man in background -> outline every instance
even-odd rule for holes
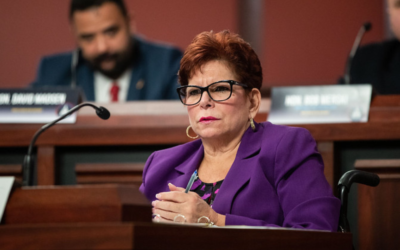
[[[395,36],[395,39],[390,40],[379,43],[372,44],[362,47],[356,52],[352,65],[350,73],[351,83],[371,83],[378,94],[400,94],[400,12],[400,0],[388,0],[388,11],[391,28]]]
[[[123,0],[71,0],[69,16],[71,28],[77,43],[78,47],[75,51],[42,58],[33,87],[52,86],[78,87],[82,89],[88,101],[105,102],[122,102],[130,100],[148,100],[177,99],[176,89],[177,85],[177,74],[182,53],[175,47],[148,42],[131,33],[129,16]]]

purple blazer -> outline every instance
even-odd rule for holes
[[[316,148],[316,143],[307,129],[275,125],[265,121],[265,123],[256,124],[256,133],[250,128],[244,133],[235,160],[222,184],[213,204],[213,209],[218,213],[226,215],[226,225],[239,225],[285,227],[337,231],[340,207],[340,200],[333,196],[332,191],[324,176],[322,159]],[[167,184],[171,183],[179,187],[185,188],[192,174],[198,167],[203,158],[204,152],[201,140],[191,142],[171,148],[155,152],[148,159],[143,172],[143,182],[140,189],[150,201],[156,200],[155,195],[160,192],[169,191]]]

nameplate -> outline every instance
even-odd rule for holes
[[[316,86],[294,87],[280,87],[272,88],[271,96],[272,98],[271,110],[268,116],[268,121],[275,124],[301,124],[324,123],[340,123],[363,122],[367,122],[368,120],[372,89],[371,85],[365,84],[360,85],[354,85]]]
[[[1,221],[8,199],[10,192],[14,182],[15,177],[0,177],[0,221]]]
[[[33,123],[47,123],[56,119],[67,112],[78,103],[79,91],[72,89],[54,89],[46,88],[45,90],[31,89],[0,89],[0,123],[24,123],[28,124]],[[62,123],[74,123],[76,120],[76,113],[59,122]]]

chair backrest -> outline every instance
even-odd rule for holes
[[[353,183],[357,183],[367,185],[373,187],[377,186],[379,184],[380,180],[379,176],[375,174],[363,171],[357,170],[350,170],[342,175],[338,183],[338,187],[340,195],[341,205],[340,217],[339,222],[339,231],[344,232],[350,232],[350,228],[347,217],[348,194]]]

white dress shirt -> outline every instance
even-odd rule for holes
[[[111,102],[111,98],[110,91],[113,82],[117,82],[118,87],[119,85],[118,102],[125,102],[127,99],[128,92],[130,80],[131,78],[131,70],[127,70],[119,79],[115,80],[109,78],[101,73],[97,71],[94,74],[95,99],[96,102],[106,103],[110,103]]]

